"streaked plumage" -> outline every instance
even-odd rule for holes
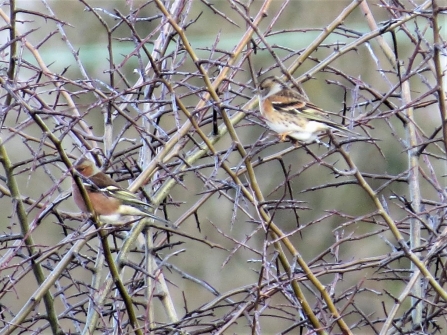
[[[268,127],[279,134],[282,142],[288,136],[304,143],[310,143],[318,140],[319,135],[331,128],[355,134],[344,127],[332,121],[328,117],[328,113],[308,101],[308,99],[297,91],[291,88],[279,78],[271,76],[266,78],[260,83],[259,88],[260,94],[259,99],[260,111]]]

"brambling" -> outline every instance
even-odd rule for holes
[[[84,158],[74,165],[74,169],[80,174],[85,188],[92,206],[95,212],[101,220],[107,223],[115,224],[121,222],[122,216],[141,216],[148,217],[167,224],[171,223],[145,210],[150,205],[138,199],[136,195],[122,188],[114,180],[104,173],[89,159]],[[89,213],[81,193],[73,178],[72,187],[72,192],[74,200],[76,204],[83,213]]]
[[[260,112],[269,128],[279,134],[281,141],[284,141],[287,136],[307,144],[315,141],[319,142],[318,135],[331,129],[335,129],[349,132],[355,134],[343,126],[331,121],[328,117],[328,113],[308,101],[306,97],[290,87],[277,77],[272,76],[264,79],[259,86],[259,100]]]

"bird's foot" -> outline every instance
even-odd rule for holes
[[[290,132],[286,132],[286,133],[277,134],[279,135],[279,138],[280,142],[284,142],[286,139],[290,134]]]

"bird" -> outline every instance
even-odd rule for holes
[[[296,90],[291,88],[279,78],[274,76],[270,76],[262,80],[259,86],[259,100],[260,112],[265,122],[269,128],[279,134],[281,142],[288,137],[306,144],[314,142],[320,142],[317,136],[331,129],[336,129],[358,135],[345,127],[329,119],[328,113],[313,104],[303,95]]]
[[[93,161],[83,158],[73,166],[74,170],[79,174],[85,188],[94,212],[98,215],[100,220],[106,223],[113,224],[121,223],[124,216],[139,216],[148,217],[166,224],[170,224],[170,222],[159,217],[151,213],[146,210],[150,205],[142,201],[133,193],[120,187],[118,183],[100,170]],[[72,186],[72,194],[76,204],[82,212],[88,213],[89,211],[79,188],[73,177]]]

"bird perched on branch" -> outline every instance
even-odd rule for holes
[[[259,98],[260,112],[269,128],[279,134],[281,142],[287,137],[306,143],[310,143],[314,141],[319,142],[318,137],[321,133],[325,132],[330,129],[335,129],[352,133],[358,135],[343,126],[332,121],[328,117],[328,113],[308,101],[308,99],[297,91],[291,88],[285,83],[277,77],[272,76],[264,79],[259,86]]]
[[[138,199],[135,194],[122,188],[114,180],[104,173],[89,159],[84,158],[74,165],[74,169],[79,173],[87,193],[92,206],[96,214],[99,215],[100,219],[107,223],[120,223],[123,216],[141,216],[148,217],[167,224],[171,223],[151,213],[146,210],[150,205]],[[74,200],[76,204],[83,213],[88,213],[88,209],[80,190],[73,178],[72,187],[72,192]]]

